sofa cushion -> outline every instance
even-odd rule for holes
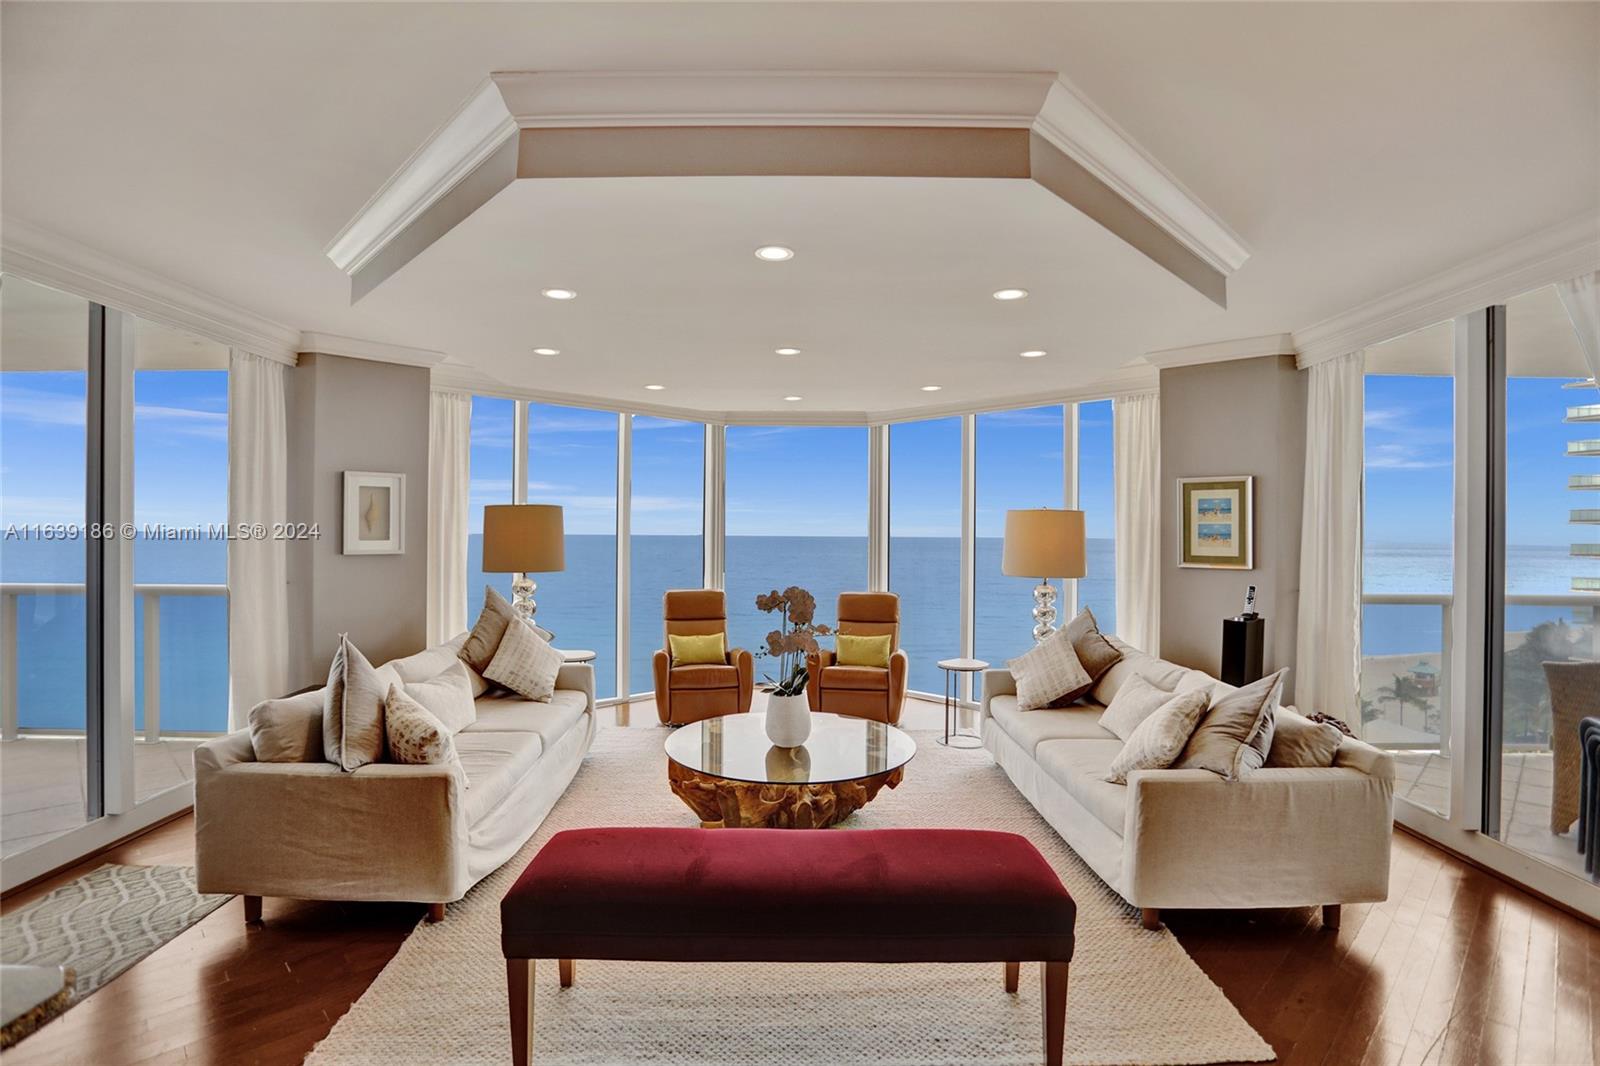
[[[1113,738],[1101,740],[1052,740],[1039,744],[1035,757],[1042,770],[1060,785],[1098,821],[1120,837],[1124,832],[1128,788],[1104,780],[1112,761],[1122,749],[1122,741]]]
[[[251,744],[256,762],[325,762],[323,743],[323,716],[326,694],[323,688],[297,695],[263,701],[250,710],[248,720]]]
[[[1123,657],[1123,652],[1110,643],[1098,629],[1097,621],[1089,608],[1085,606],[1065,628],[1080,662],[1093,680],[1097,681]]]
[[[993,696],[988,703],[991,722],[997,725],[1014,741],[1031,755],[1035,754],[1038,746],[1046,740],[1072,739],[1115,740],[1115,735],[1099,724],[1103,708],[1091,704],[1057,709],[1049,708],[1024,712],[1019,709],[1016,696],[1007,694]]]
[[[476,702],[477,717],[473,724],[462,731],[462,735],[484,732],[529,732],[539,734],[547,748],[552,747],[582,718],[587,709],[587,694],[579,690],[559,689],[554,692],[550,701],[530,701],[511,695],[479,698]]]
[[[889,686],[889,672],[885,669],[866,666],[837,665],[822,668],[822,682],[824,689],[840,689],[860,691],[886,691]]]
[[[738,672],[737,667],[725,664],[690,664],[671,668],[669,675],[669,686],[674,689],[712,689],[738,686]]]
[[[382,759],[385,742],[383,718],[385,701],[389,687],[400,681],[398,673],[390,666],[375,668],[342,633],[324,691],[323,732],[324,757],[349,772]]]
[[[423,706],[452,734],[471,724],[476,716],[474,704],[475,695],[468,665],[452,656],[439,675],[414,682],[407,682],[403,688],[405,695]]]
[[[1157,688],[1141,676],[1135,676],[1120,688],[1101,718],[1101,725],[1119,738],[1126,741],[1139,725],[1171,697],[1173,693]]]
[[[501,685],[528,699],[544,702],[551,698],[557,676],[564,661],[562,654],[553,648],[530,626],[519,620],[513,620],[507,626],[492,660],[483,673],[486,679]]]
[[[1330,724],[1311,721],[1288,708],[1278,708],[1275,727],[1265,765],[1271,767],[1332,767],[1345,737],[1338,728]]]
[[[534,767],[546,747],[541,736],[533,732],[482,732],[464,731],[453,738],[468,787],[465,796],[465,812],[468,825],[476,824],[483,816],[494,809]]]
[[[460,658],[479,674],[484,674],[494,657],[508,625],[516,617],[511,605],[493,586],[485,586],[484,605],[476,622],[465,638],[458,652]]]
[[[408,765],[456,764],[457,758],[449,728],[425,706],[407,694],[403,686],[393,683],[387,694],[385,708],[385,730],[391,762]]]
[[[1092,695],[1096,702],[1108,706],[1123,685],[1133,676],[1143,676],[1156,687],[1170,692],[1175,690],[1180,681],[1191,672],[1187,668],[1166,661],[1134,648],[1115,637],[1107,637],[1108,642],[1123,654],[1123,658],[1108,669],[1094,685]]]
[[[1087,693],[1093,687],[1093,679],[1078,658],[1068,630],[1058,630],[1024,654],[1008,661],[1007,666],[1014,676],[1020,710],[1029,711],[1047,707],[1054,703],[1070,703]]]
[[[1192,691],[1173,695],[1135,728],[1111,764],[1106,778],[1114,784],[1125,784],[1129,774],[1137,770],[1156,770],[1169,768],[1180,756],[1208,705],[1207,695],[1202,691]]]
[[[468,633],[462,633],[448,641],[434,645],[412,655],[391,660],[387,665],[395,670],[406,685],[433,679],[444,672],[455,662],[461,662],[467,669],[467,675],[472,687],[473,698],[483,694],[490,686],[486,680],[460,658],[460,651],[468,637]]]
[[[1236,780],[1263,766],[1272,742],[1277,709],[1287,668],[1231,692],[1212,705],[1195,729],[1176,766],[1182,769],[1205,769],[1230,780]]]

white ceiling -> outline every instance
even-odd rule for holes
[[[647,395],[678,407],[727,410],[886,410],[1074,388],[1149,351],[1295,330],[1600,207],[1600,4],[601,4],[7,4],[2,5],[0,210],[296,328],[437,350],[513,385],[629,403]],[[1230,281],[1228,311],[1212,308],[1044,191],[1025,183],[754,179],[518,183],[354,308],[346,279],[322,254],[329,239],[492,69],[1059,70],[1239,234],[1255,254]],[[790,264],[760,265],[748,251],[767,240],[793,244],[802,254]],[[1022,306],[1000,307],[984,294],[1009,283],[1035,292]],[[580,300],[559,306],[534,294],[551,283],[579,288]],[[784,343],[806,349],[802,371],[781,366],[770,349]],[[1053,352],[1031,364],[1015,356],[1025,346]],[[564,349],[554,360],[527,354],[540,343]]]

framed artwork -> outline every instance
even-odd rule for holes
[[[343,554],[404,554],[404,517],[405,475],[400,473],[385,473],[346,471],[344,475],[343,534]]]
[[[1253,569],[1253,476],[1178,478],[1178,500],[1180,520],[1178,566],[1183,567],[1246,570]]]

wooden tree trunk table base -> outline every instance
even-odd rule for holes
[[[669,758],[667,762],[668,780],[672,791],[701,818],[703,828],[767,827],[774,828],[823,828],[833,826],[872,800],[885,785],[894,789],[904,777],[903,766],[882,774],[835,782],[794,784],[754,782],[730,779],[694,771]]]

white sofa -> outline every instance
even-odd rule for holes
[[[1021,792],[1106,884],[1143,913],[1146,926],[1156,928],[1163,908],[1260,908],[1323,905],[1325,923],[1337,926],[1339,905],[1387,898],[1392,829],[1393,757],[1363,742],[1345,738],[1329,768],[1263,768],[1233,783],[1205,770],[1135,771],[1124,787],[1102,779],[1123,742],[1100,724],[1100,717],[1120,686],[1136,674],[1169,691],[1226,686],[1209,675],[1169,663],[1108,637],[1125,657],[1099,680],[1090,698],[1063,709],[1018,710],[1013,676],[1005,669],[984,672],[982,723],[983,744]]]
[[[203,744],[195,751],[196,885],[200,892],[245,894],[247,917],[259,917],[261,896],[335,900],[407,900],[432,904],[431,917],[443,917],[443,904],[460,898],[475,883],[507,861],[535,831],[571,781],[590,746],[595,730],[593,669],[587,665],[563,665],[551,702],[534,702],[504,693],[475,699],[477,718],[453,737],[464,775],[451,766],[373,763],[348,773],[327,761],[257,762],[248,729]],[[461,638],[390,663],[407,684],[432,678],[454,661]]]

